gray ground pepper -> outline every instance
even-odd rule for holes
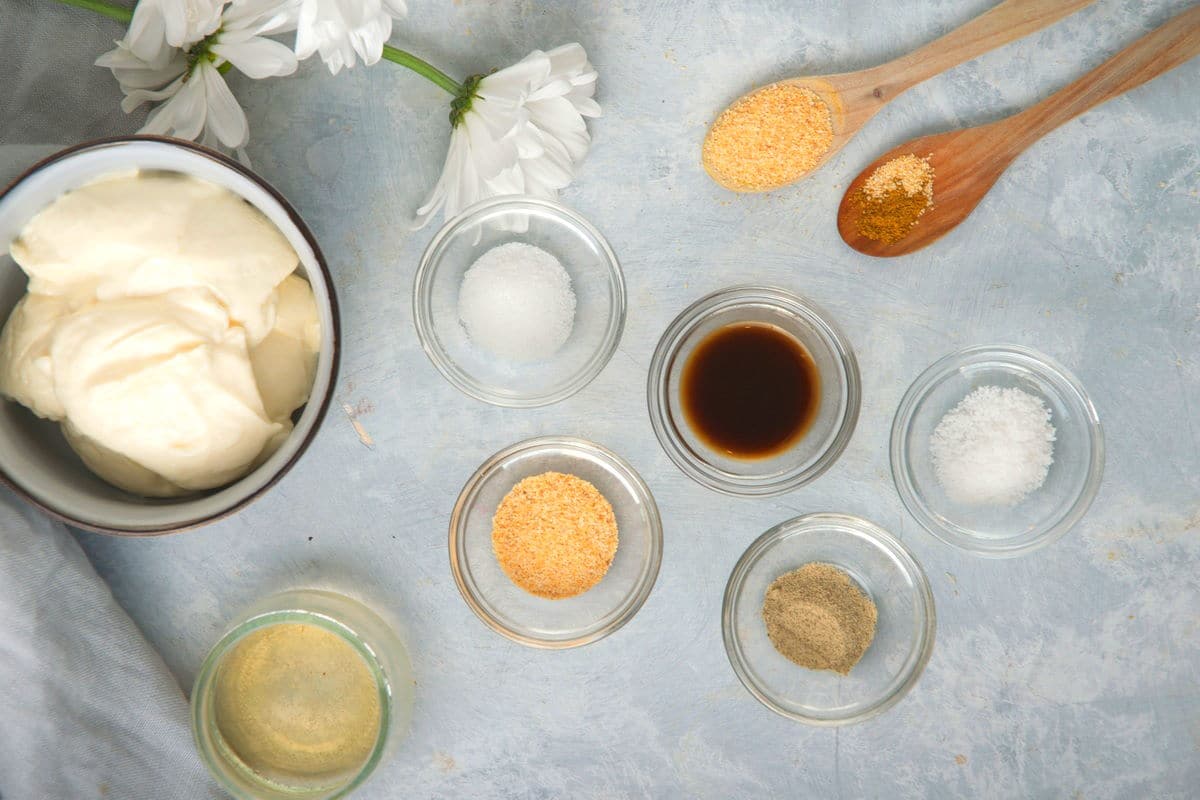
[[[762,613],[770,640],[780,653],[798,665],[815,670],[833,670],[845,676],[857,664],[872,642],[877,622],[877,608],[843,570],[829,564],[814,562],[777,577],[766,591]]]

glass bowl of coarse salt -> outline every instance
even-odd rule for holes
[[[535,648],[564,649],[591,643],[611,634],[633,618],[648,597],[658,575],[662,552],[662,523],[654,499],[646,483],[626,461],[600,445],[572,436],[547,436],[516,443],[488,458],[465,484],[450,518],[448,547],[452,573],[464,601],[485,624],[507,638]],[[592,548],[595,526],[590,525],[594,511],[600,511],[600,525],[615,535],[602,557]]]
[[[985,557],[1009,557],[1024,554],[1060,538],[1084,516],[1099,489],[1104,465],[1104,437],[1097,413],[1082,385],[1067,369],[1048,357],[1022,345],[973,346],[942,358],[920,375],[902,399],[893,424],[890,452],[893,475],[901,500],[921,525],[940,540]]]
[[[794,518],[769,529],[748,547],[731,572],[723,599],[722,626],[725,649],[734,672],[751,695],[776,713],[807,724],[822,726],[846,725],[872,718],[897,704],[917,682],[932,653],[937,628],[934,600],[927,578],[915,558],[901,542],[879,526],[857,516],[835,513],[815,513]]]
[[[428,245],[416,274],[413,299],[416,330],[423,348],[443,377],[466,394],[492,404],[509,407],[536,407],[558,402],[581,390],[597,376],[616,350],[624,324],[626,309],[625,283],[617,258],[600,232],[579,214],[557,203],[525,196],[508,196],[477,203],[446,223]]]

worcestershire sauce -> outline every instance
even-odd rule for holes
[[[684,367],[681,384],[681,396],[684,414],[695,434],[709,446],[738,459],[760,459],[774,456],[791,447],[806,433],[816,416],[820,399],[820,377],[812,356],[798,340],[777,327],[759,323],[735,323],[712,332],[693,351]]]

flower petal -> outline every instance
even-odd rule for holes
[[[525,193],[525,177],[519,162],[501,171],[491,178],[483,182],[490,196],[521,194]]]
[[[129,113],[145,102],[158,102],[174,96],[179,91],[183,84],[183,75],[173,82],[158,90],[137,89],[129,91],[121,103],[121,108],[125,113]]]
[[[452,132],[441,175],[425,201],[417,210],[414,224],[415,228],[424,227],[430,220],[445,204],[450,182],[458,180],[463,168],[465,159],[464,150],[466,135],[462,129],[456,127]]]
[[[166,27],[162,9],[156,2],[139,2],[135,8],[124,42],[130,51],[140,60],[148,63],[156,60],[168,45]]]
[[[167,42],[173,46],[182,48],[200,40],[216,31],[221,24],[223,10],[228,0],[160,0],[164,8],[164,15],[167,26]],[[139,4],[145,0],[139,0]]]
[[[221,30],[223,34],[243,34],[247,37],[259,35],[270,35],[296,30],[301,0],[234,0],[222,16]]]
[[[211,51],[225,59],[247,76],[254,79],[289,75],[295,72],[298,63],[294,52],[288,47],[280,42],[258,36],[243,42],[230,44],[220,41],[212,46]]]
[[[248,138],[248,125],[245,114],[229,89],[223,77],[211,63],[202,63],[193,76],[193,81],[199,76],[203,82],[205,98],[208,106],[207,124],[217,138],[227,147],[232,149],[244,146]]]
[[[568,159],[548,157],[544,158],[534,159],[520,162],[528,180],[552,187],[557,190],[567,186],[573,177],[573,172]]]
[[[524,98],[531,86],[542,81],[549,72],[549,61],[540,51],[535,51],[521,61],[488,75],[481,80],[477,89],[479,96],[487,99],[519,105],[524,102]]]
[[[354,49],[365,65],[373,65],[381,59],[383,45],[391,35],[393,21],[391,16],[385,13],[381,13],[377,16],[367,20],[357,27],[349,31],[349,38]]]
[[[577,74],[591,71],[591,66],[588,62],[586,52],[580,44],[576,42],[563,45],[546,52],[546,56],[550,60],[552,72],[559,74]]]
[[[183,74],[187,70],[186,58],[181,51],[170,49],[165,53],[166,59],[160,59],[161,63],[150,64],[139,59],[122,43],[118,43],[116,48],[103,54],[95,60],[96,65],[109,68],[125,93],[135,89],[158,89]]]
[[[404,0],[300,0],[295,51],[298,58],[305,59],[317,52],[333,74],[345,67],[354,67],[360,58],[364,64],[374,64],[381,58],[383,46],[392,33],[393,17],[403,16],[406,11]]]
[[[480,176],[485,179],[493,177],[501,171],[514,165],[519,157],[519,147],[520,137],[511,132],[498,139],[494,138],[485,121],[478,112],[472,111],[464,116],[460,127],[465,128],[470,147],[471,161]]]
[[[187,79],[180,78],[180,87],[171,98],[156,108],[150,115],[140,132],[155,134],[172,134],[181,138],[192,140],[196,139],[204,129],[206,118],[205,89],[199,75],[200,69],[196,69]]]

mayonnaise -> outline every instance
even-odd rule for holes
[[[251,205],[222,187],[181,174],[154,172],[112,175],[65,194],[31,220],[11,247],[12,256],[29,276],[28,293],[15,308],[0,336],[0,391],[45,418],[63,422],[65,437],[89,468],[114,485],[147,496],[169,496],[221,486],[245,474],[274,451],[291,430],[290,414],[309,399],[320,342],[320,324],[310,285],[294,273],[298,257],[278,229]]]

